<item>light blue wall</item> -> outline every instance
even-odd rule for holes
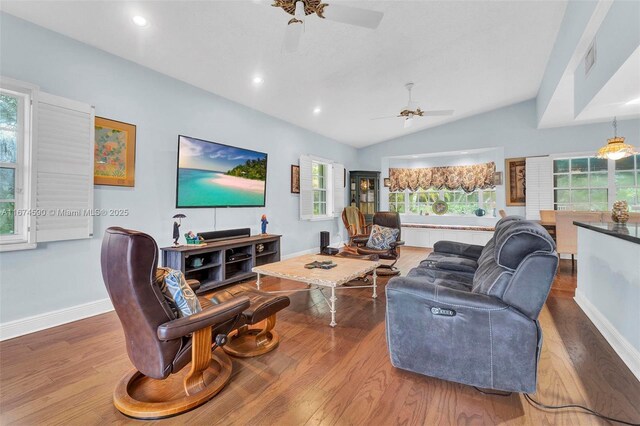
[[[510,158],[547,155],[557,153],[594,152],[612,136],[610,123],[604,123],[546,129],[537,129],[536,101],[532,99],[527,101],[439,126],[367,147],[359,150],[360,169],[380,170],[383,174],[387,174],[388,161],[386,157],[440,152],[461,151],[491,147],[504,147],[504,158]],[[635,146],[640,145],[640,120],[620,120],[618,134],[627,137],[627,141]],[[523,214],[524,208],[507,208],[508,213]]]
[[[269,232],[283,234],[283,253],[287,254],[318,247],[319,231],[328,230],[335,236],[343,227],[338,221],[312,222],[298,220],[298,196],[290,193],[290,164],[297,164],[300,154],[312,154],[341,161],[350,169],[356,163],[356,149],[336,142],[230,101],[6,14],[0,14],[0,74],[39,85],[43,91],[95,105],[97,115],[137,124],[136,188],[124,188],[97,186],[95,192],[95,208],[128,208],[131,214],[124,218],[95,218],[93,239],[41,244],[35,250],[0,253],[0,323],[93,301],[108,297],[101,279],[99,259],[101,238],[106,227],[117,225],[141,230],[154,236],[160,245],[170,244],[175,202],[175,186],[177,135],[183,134],[269,153],[267,208],[217,209],[217,228],[250,227],[258,233],[261,213],[269,216]],[[214,229],[214,209],[189,209],[183,211],[188,217],[183,222],[182,230],[204,231]]]
[[[584,72],[584,61],[574,75],[574,111],[575,117],[581,112],[619,69],[629,57],[640,45],[640,1],[628,1],[616,0],[612,5],[596,34],[596,63],[586,76]]]
[[[589,21],[598,4],[598,0],[573,0],[568,2],[560,29],[546,67],[536,100],[537,104],[537,122],[539,122],[547,108],[566,68]]]

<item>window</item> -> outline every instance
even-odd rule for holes
[[[389,208],[391,212],[405,213],[405,192],[389,192]]]
[[[0,243],[12,243],[27,242],[28,222],[21,212],[28,208],[29,202],[27,189],[29,182],[28,172],[30,139],[30,120],[31,102],[28,94],[8,89],[3,86],[0,90]]]
[[[609,176],[609,167],[608,160],[591,157],[580,157],[578,158],[556,159],[553,165],[554,210],[563,210],[602,211],[608,210]]]
[[[631,210],[640,211],[640,154],[615,161],[615,176],[614,176],[616,196],[616,200],[623,200],[627,202]]]
[[[473,215],[475,211],[480,207],[490,214],[492,214],[495,207],[496,195],[494,189],[481,190],[477,190],[471,193],[467,193],[462,190],[440,190],[433,188],[426,190],[395,192],[389,192],[389,210],[401,213],[407,213],[419,215],[432,214],[432,204],[439,200],[443,200],[447,202],[448,206],[448,215]]]
[[[585,156],[581,157],[563,158],[553,159],[553,178],[554,206],[555,210],[600,211],[607,211],[617,199],[627,201],[631,210],[640,211],[640,194],[639,190],[640,178],[640,155],[635,155],[617,161]]]
[[[312,165],[312,177],[313,199],[313,216],[327,216],[327,180],[326,170],[328,169],[328,165],[313,160]]]
[[[300,190],[299,203],[301,220],[329,220],[341,214],[345,204],[345,179],[344,181],[345,171],[344,165],[317,157],[302,155],[300,159]]]
[[[10,251],[36,248],[37,242],[58,241],[83,238],[91,238],[92,234],[94,118],[94,109],[89,105],[41,92],[36,85],[2,77],[0,81],[0,251]],[[37,135],[37,143],[32,143],[33,135]]]

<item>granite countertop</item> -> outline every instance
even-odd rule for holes
[[[441,229],[446,230],[459,230],[480,231],[484,231],[491,232],[495,231],[495,226],[469,225],[462,225],[440,224],[418,223],[402,223],[401,227],[414,228]]]
[[[590,222],[582,222],[574,221],[573,224],[580,227],[608,235],[635,243],[640,245],[640,223],[628,223],[624,224],[614,223]]]

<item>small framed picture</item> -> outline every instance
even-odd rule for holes
[[[384,187],[390,187],[391,185],[391,183],[390,178],[384,178],[383,181],[384,183]]]
[[[503,184],[503,172],[495,172],[493,178],[493,182],[494,186],[498,186]]]
[[[298,194],[300,193],[300,167],[297,165],[291,165],[291,193]]]

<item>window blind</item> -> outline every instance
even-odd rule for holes
[[[37,127],[35,200],[36,208],[41,212],[36,219],[36,242],[43,242],[90,238],[93,232],[93,206],[94,108],[89,105],[41,92],[39,96],[37,108]]]
[[[525,182],[526,188],[526,203],[525,214],[527,219],[532,220],[540,220],[540,210],[553,210],[553,174],[552,161],[550,157],[545,156],[543,157],[532,157],[526,158]]]

